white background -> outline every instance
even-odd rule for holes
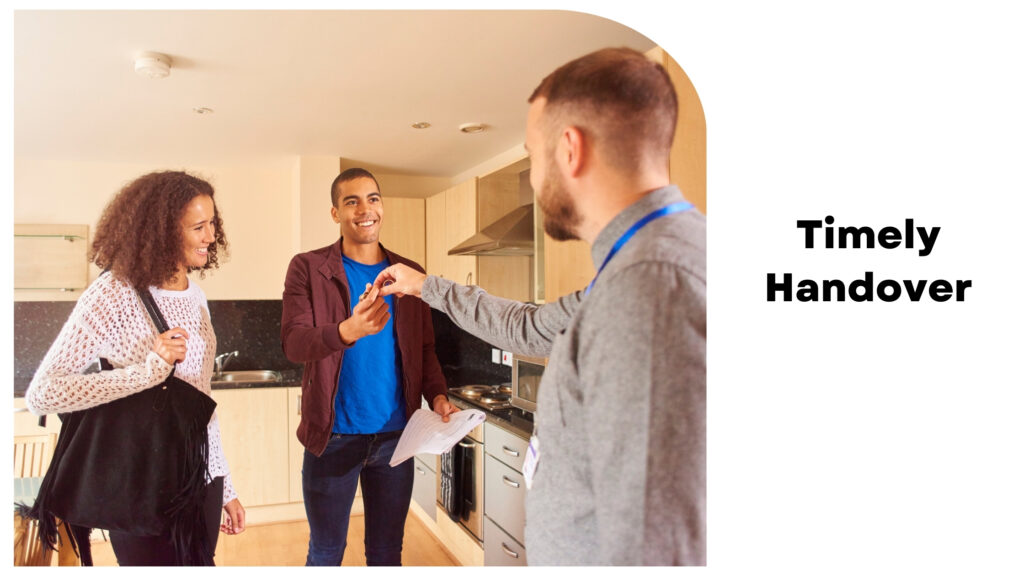
[[[850,3],[825,9],[816,3],[749,3],[694,7],[684,3],[671,19],[648,18],[634,26],[666,48],[689,74],[704,104],[708,137],[708,489],[709,567],[716,573],[749,573],[766,569],[798,573],[1019,573],[1024,567],[1024,423],[1019,246],[1024,141],[1022,21],[1011,3]],[[792,272],[797,279],[859,279],[867,269],[879,279],[972,279],[966,302],[768,303],[766,297],[766,273]],[[914,218],[916,225],[943,228],[931,256],[919,257],[916,250],[806,251],[796,219],[821,219],[833,214],[836,224],[881,227]]]
[[[543,2],[494,3],[499,8],[572,9],[598,14],[638,29],[671,53],[692,79],[704,106],[708,138],[708,570],[714,574],[789,573],[1020,573],[1024,568],[1024,418],[1020,242],[1024,164],[1024,25],[1017,2],[928,3],[924,2],[681,2],[669,9],[666,3],[633,0],[615,3]],[[766,299],[766,274],[790,272],[798,279],[859,279],[869,269],[877,278],[973,280],[965,302],[769,303]],[[805,250],[796,219],[821,219],[832,214],[839,225],[902,227],[906,217],[921,226],[942,228],[932,255],[920,258],[915,250]],[[479,3],[431,2],[431,7],[478,8]],[[287,7],[337,8],[341,3],[297,3]],[[2,308],[9,335],[10,309]]]

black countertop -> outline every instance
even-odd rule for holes
[[[212,390],[218,390],[251,389],[262,388],[295,387],[301,386],[302,372],[302,368],[278,371],[283,375],[281,381],[253,382],[216,382],[212,383]],[[31,379],[19,379],[15,378],[14,397],[19,398],[23,397]]]
[[[493,412],[483,411],[486,415],[486,421],[491,423],[525,440],[529,441],[533,431],[532,414],[527,413],[517,408],[513,408],[510,410],[504,410],[500,412]],[[450,396],[450,400],[452,404],[461,409],[481,409],[459,398]]]

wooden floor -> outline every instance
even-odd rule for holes
[[[305,521],[291,522],[248,527],[244,533],[236,536],[220,535],[215,560],[217,566],[304,566],[308,545],[309,528]],[[410,513],[406,521],[402,560],[405,566],[454,566],[458,565],[444,548],[415,515]],[[362,516],[353,516],[349,525],[348,542],[342,566],[365,566],[364,539],[364,524]],[[95,566],[116,566],[116,561],[109,542],[94,541],[92,547]]]

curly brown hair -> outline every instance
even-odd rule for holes
[[[183,259],[184,240],[181,225],[186,207],[198,195],[214,196],[213,187],[206,181],[181,171],[165,171],[146,174],[127,184],[106,206],[97,225],[88,259],[102,269],[108,269],[116,276],[137,288],[163,285],[177,274]],[[215,240],[208,248],[208,262],[198,271],[204,277],[204,271],[218,267],[218,249],[226,256],[228,247],[220,214],[214,203],[213,223]]]

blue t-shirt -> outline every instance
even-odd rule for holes
[[[344,353],[335,402],[335,418],[333,432],[344,434],[371,434],[404,429],[406,423],[404,393],[401,385],[400,359],[394,328],[394,296],[385,296],[385,301],[392,312],[387,324],[379,333],[362,337]],[[343,265],[348,281],[352,307],[354,308],[368,283],[372,284],[378,274],[388,266],[388,260],[372,265],[363,264],[343,256]]]

